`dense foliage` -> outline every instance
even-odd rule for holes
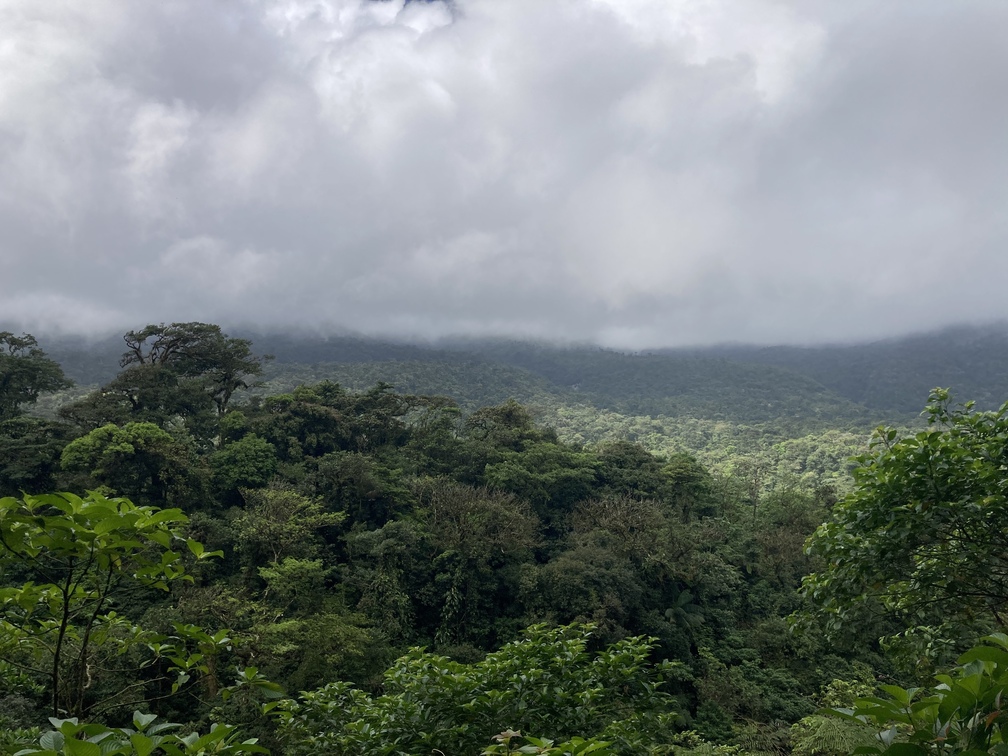
[[[1008,718],[1002,704],[1008,685],[1008,635],[996,634],[987,637],[960,657],[950,673],[937,675],[937,683],[924,688],[903,688],[896,685],[881,685],[881,696],[866,696],[856,699],[851,707],[832,710],[829,714],[870,730],[874,736],[860,748],[860,753],[894,756],[930,756],[938,754],[1004,754],[1008,748]]]
[[[533,625],[522,638],[470,665],[416,649],[402,657],[385,673],[382,696],[375,697],[339,681],[284,704],[281,731],[292,754],[328,753],[337,756],[376,756],[389,753],[478,753],[503,731],[569,741],[583,734],[606,745],[607,754],[641,754],[672,740],[675,717],[674,701],[662,689],[663,671],[648,664],[651,647],[644,638],[625,639],[593,655],[586,652],[590,628],[576,625],[554,629]]]
[[[59,367],[29,342],[9,354],[40,370],[35,392],[10,394],[0,432],[0,601],[0,732],[0,753],[29,747],[76,753],[83,738],[119,753],[251,752],[263,745],[276,753],[748,753],[809,756],[850,750],[873,737],[863,709],[850,721],[832,720],[817,709],[849,707],[879,679],[907,684],[1000,623],[1003,607],[1001,487],[1006,410],[987,414],[953,408],[946,393],[933,396],[929,429],[919,434],[882,430],[850,482],[845,458],[864,449],[857,427],[866,413],[793,373],[751,368],[741,393],[710,358],[688,361],[671,371],[667,357],[589,360],[584,353],[516,348],[511,372],[455,355],[436,368],[423,361],[265,372],[250,343],[202,323],[149,326],[127,334],[119,374],[63,406],[56,420],[24,415],[43,390],[66,390]],[[27,495],[24,490],[89,490],[88,495]],[[445,386],[464,401],[417,389]],[[393,370],[402,393],[380,379]]]
[[[1004,557],[1008,550],[1008,500],[1005,489],[1008,478],[1008,405],[992,412],[974,412],[971,405],[953,408],[947,391],[934,391],[927,409],[928,429],[900,440],[894,430],[880,429],[854,472],[857,489],[834,509],[832,519],[817,530],[808,548],[825,568],[806,577],[804,591],[827,615],[829,629],[840,630],[844,625],[877,628],[886,620],[903,638],[932,647],[917,650],[935,655],[934,643],[941,642],[955,650],[957,640],[973,641],[986,630],[1005,627],[1004,607],[1008,601],[1008,574]]]

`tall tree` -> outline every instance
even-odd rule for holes
[[[123,425],[129,422],[151,422],[163,427],[178,419],[184,420],[193,436],[205,442],[217,434],[214,408],[218,418],[226,413],[235,391],[250,386],[249,380],[261,374],[265,358],[253,355],[249,340],[228,337],[217,325],[191,322],[154,325],[124,335],[127,350],[120,359],[121,373],[98,391],[60,410],[63,417],[90,431],[109,423]]]
[[[36,339],[27,333],[17,336],[7,331],[0,331],[0,421],[11,419],[21,414],[23,406],[35,404],[40,394],[69,387],[73,384],[65,376],[59,364],[47,357],[39,347]]]
[[[18,336],[4,330],[0,335],[0,495],[13,494],[20,490],[49,486],[59,465],[59,453],[68,440],[68,429],[60,423],[24,416],[25,407],[35,404],[41,394],[69,387],[73,384],[65,376],[59,364],[48,358],[38,346],[36,339],[27,333]]]
[[[195,322],[149,325],[138,331],[131,331],[124,335],[127,348],[120,361],[120,367],[141,366],[166,366],[181,377],[199,379],[217,407],[219,414],[224,414],[235,391],[249,386],[248,379],[261,374],[263,361],[270,358],[253,355],[250,340],[226,336],[218,325]]]

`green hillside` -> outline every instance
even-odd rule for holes
[[[265,381],[254,393],[264,396],[291,391],[296,387],[331,379],[350,389],[363,390],[384,382],[405,393],[446,395],[456,400],[465,413],[513,399],[528,407],[538,421],[555,429],[562,440],[593,446],[614,441],[632,441],[655,453],[666,456],[686,451],[714,469],[730,472],[741,460],[758,461],[768,487],[793,481],[813,487],[829,484],[844,490],[847,485],[848,458],[864,450],[869,428],[881,420],[799,375],[776,368],[705,359],[677,360],[639,358],[607,352],[586,353],[554,351],[551,355],[557,364],[566,358],[571,366],[582,360],[597,391],[561,385],[530,369],[458,355],[438,355],[441,359],[358,363],[272,364],[266,368]],[[641,379],[622,388],[618,378],[623,373],[632,379],[635,365],[644,365]],[[786,408],[779,416],[774,407]],[[764,402],[752,409],[753,401]]]
[[[947,664],[1001,619],[1002,579],[996,560],[1004,550],[998,458],[1008,436],[1008,413],[963,412],[940,390],[931,398],[929,433],[885,433],[853,480],[850,457],[868,450],[868,427],[880,420],[916,417],[863,406],[793,368],[707,352],[648,355],[498,342],[432,348],[343,339],[273,338],[274,361],[212,324],[180,323],[127,333],[124,360],[113,341],[55,349],[76,377],[117,372],[96,391],[71,387],[32,339],[7,336],[7,351],[0,350],[0,548],[1,634],[15,654],[1,659],[0,755],[16,756],[55,738],[36,729],[63,711],[99,734],[147,708],[138,728],[158,717],[208,729],[218,713],[280,756],[308,754],[477,753],[482,744],[536,732],[566,737],[578,731],[615,747],[598,753],[715,753],[791,756],[846,753],[802,745],[836,690],[848,704],[878,681],[907,686]],[[864,596],[914,582],[908,606],[880,601],[866,614]],[[590,722],[582,714],[600,690],[608,691]],[[625,720],[611,721],[615,701],[634,707]],[[67,644],[48,642],[51,628],[65,628]],[[965,539],[955,530],[964,510],[971,518]],[[89,492],[33,497],[30,490]],[[477,703],[488,725],[472,726]],[[260,703],[284,716],[262,717]],[[963,542],[948,553],[930,546]]]
[[[727,360],[782,367],[807,376],[844,397],[871,409],[914,414],[929,390],[937,386],[951,387],[958,398],[974,400],[979,408],[992,409],[1001,405],[1008,397],[1008,326],[1002,324],[983,327],[961,327],[863,344],[804,347],[720,347],[696,351],[667,351],[662,354],[672,357],[699,355],[722,357]]]
[[[679,417],[695,417],[743,423],[773,422],[777,426],[798,430],[821,424],[856,424],[874,421],[879,414],[869,414],[853,402],[826,388],[815,380],[785,368],[701,355],[642,355],[587,348],[562,349],[521,344],[502,344],[479,348],[478,353],[506,364],[517,365],[547,379],[555,386],[575,393],[592,405],[626,414]]]
[[[445,342],[435,346],[344,336],[325,337],[308,333],[245,333],[258,352],[274,355],[253,395],[271,395],[330,379],[357,391],[385,382],[406,393],[451,396],[465,414],[515,398],[567,441],[592,445],[617,440],[633,440],[659,455],[687,451],[709,466],[730,472],[740,460],[757,460],[769,481],[798,479],[815,486],[825,481],[844,489],[848,456],[862,450],[869,430],[881,423],[905,427],[919,424],[919,409],[934,386],[951,387],[956,397],[975,399],[980,407],[998,406],[1008,395],[1008,331],[998,326],[955,329],[868,344],[809,347],[716,347],[637,354],[584,346],[566,347],[501,340]],[[121,336],[82,342],[69,339],[43,340],[43,346],[79,386],[42,398],[35,412],[47,416],[116,374],[123,345]]]
[[[480,406],[509,397],[530,399],[543,393],[629,415],[699,417],[745,423],[769,422],[802,430],[813,424],[856,426],[884,421],[912,421],[930,391],[935,386],[951,387],[955,396],[975,400],[980,407],[998,407],[1008,396],[1008,326],[995,326],[963,327],[870,343],[805,347],[781,346],[722,346],[632,354],[585,346],[569,348],[509,341],[461,341],[430,345],[345,336],[326,337],[309,333],[238,333],[253,342],[257,352],[274,355],[268,379],[287,386],[325,371],[355,386],[382,379],[408,390],[421,390],[452,395],[465,406]],[[116,336],[98,339],[40,338],[41,345],[77,384],[98,385],[115,376],[124,342]]]

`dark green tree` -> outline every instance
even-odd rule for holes
[[[45,490],[51,488],[59,467],[59,452],[71,437],[69,428],[62,424],[25,415],[25,409],[35,404],[41,394],[69,387],[73,384],[65,376],[59,364],[48,358],[38,346],[36,339],[27,333],[19,336],[3,330],[0,334],[0,495],[14,494],[22,490]]]
[[[7,331],[0,331],[0,421],[8,420],[21,414],[25,405],[34,405],[42,393],[70,387],[73,383],[66,378],[59,364],[48,358],[38,346],[37,340],[29,334],[16,335]]]
[[[92,430],[111,423],[121,425],[131,422],[154,423],[162,427],[181,418],[190,426],[205,430],[211,426],[213,402],[199,384],[185,378],[164,365],[131,365],[97,391],[60,409],[59,414],[66,420],[86,430]]]
[[[250,386],[249,380],[261,374],[264,358],[253,355],[250,341],[226,336],[217,325],[194,322],[150,325],[138,331],[130,331],[123,337],[128,348],[120,360],[122,371],[115,379],[87,397],[61,409],[63,417],[88,430],[110,423],[122,425],[128,422],[153,422],[163,427],[180,419],[185,422],[192,435],[208,445],[217,434],[217,419],[226,413],[235,391]]]
[[[268,397],[260,407],[247,409],[251,425],[257,433],[273,444],[283,461],[300,462],[306,457],[320,457],[335,451],[350,451],[368,453],[387,447],[395,447],[406,443],[410,435],[405,418],[414,406],[415,397],[396,394],[388,384],[379,384],[365,392],[353,393],[330,380],[311,386],[299,386],[292,393]]]
[[[483,647],[498,645],[496,639],[508,633],[494,633],[496,623],[513,619],[516,589],[508,590],[507,579],[516,563],[530,561],[532,548],[538,544],[539,522],[528,503],[507,493],[477,488],[443,479],[426,479],[416,484],[418,505],[415,516],[429,535],[436,552],[434,564],[439,573],[434,581],[445,589],[440,620],[434,639],[443,645],[476,642]]]
[[[23,415],[0,423],[0,496],[14,495],[21,491],[40,490],[50,490],[56,487],[56,481],[60,473],[60,456],[63,449],[73,438],[72,428],[66,424]]]
[[[228,337],[217,325],[195,322],[147,325],[139,331],[129,331],[124,337],[127,348],[120,361],[120,367],[141,366],[165,366],[181,377],[197,380],[215,404],[219,414],[224,415],[235,391],[249,387],[248,379],[261,375],[263,363],[268,358],[253,355],[250,340]]]
[[[597,483],[598,460],[594,453],[556,442],[541,441],[529,444],[521,451],[504,451],[499,462],[486,465],[485,480],[488,486],[510,492],[531,502],[537,514],[548,527],[556,527],[557,523],[577,502],[590,497]]]

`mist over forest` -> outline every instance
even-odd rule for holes
[[[0,24],[0,756],[865,756],[1008,756],[1008,223],[1007,3],[1000,0],[801,0],[170,0],[3,0]]]
[[[970,679],[975,669],[951,667],[960,653],[994,660],[982,681],[997,698],[1003,635],[975,644],[1000,626],[1001,571],[990,561],[1001,545],[999,455],[1008,439],[1008,406],[998,407],[1008,360],[1005,327],[961,328],[874,343],[816,347],[727,347],[637,353],[496,339],[423,344],[275,332],[234,337],[213,323],[151,324],[113,339],[89,341],[0,332],[0,539],[5,603],[0,668],[5,687],[0,746],[10,753],[52,753],[97,738],[127,753],[197,753],[208,744],[235,753],[385,753],[393,742],[405,752],[506,753],[513,747],[556,753],[698,753],[713,749],[842,754],[873,743],[874,734],[939,669]],[[929,553],[934,537],[962,545],[937,560]],[[920,389],[933,381],[955,383],[980,403],[943,388]],[[867,697],[883,680],[893,705]],[[877,560],[879,548],[905,554],[894,562]],[[125,655],[141,660],[138,671],[113,661]],[[919,390],[925,414],[907,399]]]

